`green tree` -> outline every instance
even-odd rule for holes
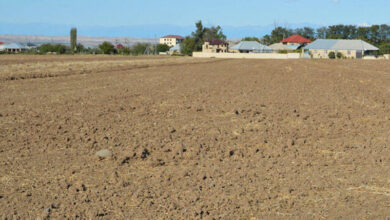
[[[339,59],[343,58],[343,54],[341,52],[337,52],[336,57]]]
[[[357,31],[357,38],[360,39],[367,41],[368,41],[370,32],[370,28],[368,27],[359,27]]]
[[[198,51],[202,49],[202,45],[204,42],[204,36],[205,30],[203,26],[202,21],[198,21],[195,25],[196,27],[196,31],[194,32],[192,32],[192,37],[194,38],[195,44],[196,45],[195,50]]]
[[[168,45],[164,44],[158,44],[157,47],[157,51],[158,53],[162,52],[166,52],[169,51],[170,47]]]
[[[333,51],[329,53],[328,56],[330,59],[335,59],[336,57],[335,51],[334,53]]]
[[[278,43],[282,41],[284,39],[292,35],[293,33],[293,31],[289,29],[281,27],[276,27],[276,28],[272,30],[270,38],[270,40],[269,44]]]
[[[207,40],[211,40],[215,39],[222,40],[226,40],[226,35],[224,35],[224,34],[221,27],[220,26],[216,26],[216,27],[213,26],[209,28],[204,28],[203,42]]]
[[[70,32],[70,39],[71,47],[70,47],[71,49],[71,53],[73,53],[77,51],[77,30],[76,28],[72,28]]]
[[[150,48],[150,45],[146,43],[138,43],[134,45],[132,49],[134,55],[143,55],[147,49],[149,46]]]
[[[380,45],[379,48],[379,53],[382,54],[390,54],[390,43],[384,43]]]
[[[81,43],[78,43],[76,47],[77,54],[78,53],[80,53],[85,52],[86,49],[85,48]]]
[[[193,51],[195,51],[197,46],[196,43],[195,38],[188,36],[183,41],[181,45],[181,50],[182,54],[187,55],[192,55]]]
[[[115,53],[115,48],[113,44],[109,42],[106,41],[104,42],[98,46],[100,50],[103,54],[111,54]]]
[[[260,39],[256,37],[245,37],[241,39],[243,40],[241,41],[256,41],[260,43]]]
[[[42,44],[38,49],[41,54],[45,54],[51,52],[51,53],[62,54],[66,53],[67,49],[68,49],[65,45],[57,44]]]
[[[273,42],[270,35],[266,35],[261,39],[261,43],[265,45],[269,45],[273,43]]]
[[[319,39],[326,39],[327,27],[322,27],[317,29],[316,37]]]

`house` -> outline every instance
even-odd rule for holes
[[[182,42],[185,38],[179,35],[168,35],[166,36],[165,36],[161,38],[160,39],[160,44],[165,44],[171,47],[176,46],[178,44],[182,43]]]
[[[0,45],[0,50],[7,52],[16,53],[23,52],[21,51],[26,51],[27,49],[28,48],[23,45],[16,43],[11,43],[9,44],[4,44]]]
[[[226,41],[215,39],[214,40],[210,40],[206,41],[205,42],[202,46],[202,52],[205,53],[227,53],[228,51],[228,45],[229,45]]]
[[[272,50],[270,47],[263,45],[256,41],[241,41],[241,42],[230,48],[230,52],[237,53],[257,53],[272,52]]]
[[[181,44],[176,44],[174,47],[170,48],[169,53],[169,54],[173,55],[171,54],[181,54]]]
[[[285,39],[284,39],[279,43],[281,43],[288,46],[295,46],[297,47],[293,50],[299,49],[304,46],[310,43],[312,43],[312,41],[306,38],[299,35],[293,35],[289,37]]]
[[[319,39],[303,48],[306,51],[308,51],[312,58],[329,58],[329,53],[333,51],[336,55],[339,51],[345,58],[353,58],[360,59],[367,55],[373,54],[374,51],[378,51],[378,48],[362,40],[355,40],[333,39]]]

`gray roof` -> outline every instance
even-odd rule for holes
[[[181,52],[181,45],[180,44],[176,44],[174,47],[170,48],[170,51],[177,51]]]
[[[16,43],[9,43],[11,44],[6,44],[2,45],[4,49],[25,49],[27,48],[23,45]]]
[[[364,51],[373,50],[379,50],[378,48],[362,40],[354,40],[334,39],[318,39],[312,43],[303,48],[306,49],[314,49],[335,50],[360,50]]]
[[[268,46],[270,47],[270,48],[274,50],[286,50],[290,51],[295,50],[300,46],[298,45],[286,45],[282,43],[275,43]]]
[[[234,46],[229,49],[237,50],[241,50],[256,51],[273,50],[267,46],[261,44],[256,41],[241,41],[241,42]]]

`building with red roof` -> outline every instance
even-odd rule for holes
[[[311,43],[312,43],[312,41],[306,38],[299,35],[293,35],[287,38],[282,40],[281,43],[289,45],[305,45]]]
[[[179,35],[167,35],[160,38],[160,44],[165,44],[171,47],[177,46],[176,45],[181,43],[185,38]]]

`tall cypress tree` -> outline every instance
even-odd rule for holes
[[[70,32],[70,37],[71,49],[71,53],[74,53],[75,52],[77,48],[76,49],[77,45],[77,28],[72,28]]]

